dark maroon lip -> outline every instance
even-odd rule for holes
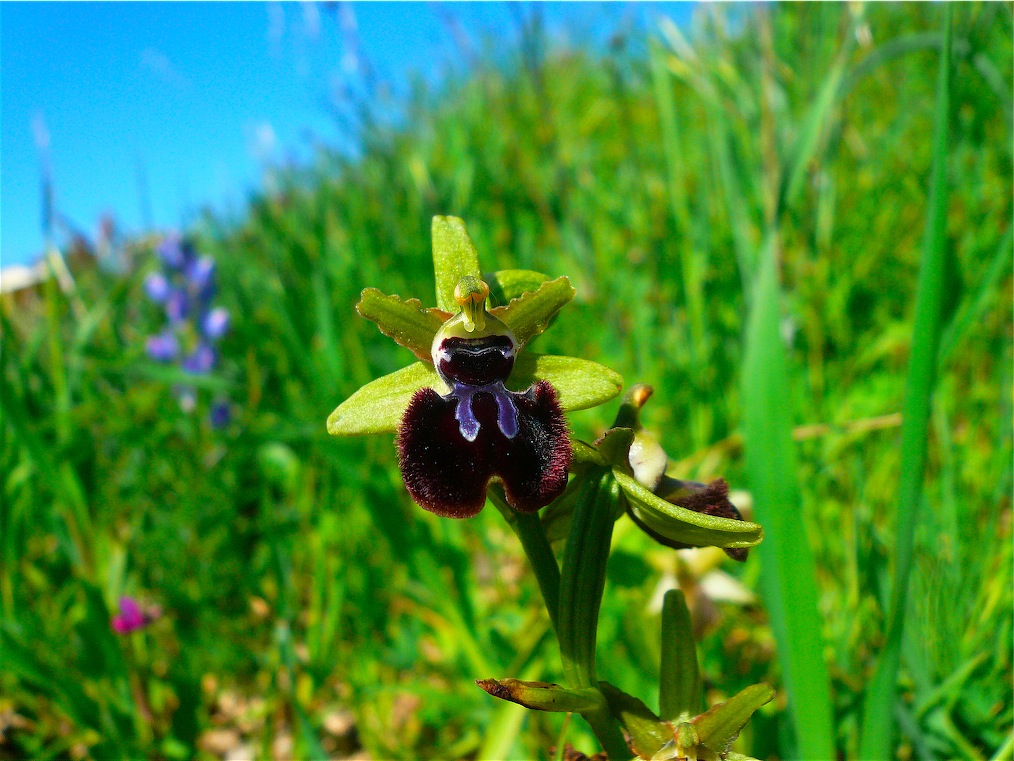
[[[398,434],[399,463],[403,478],[413,499],[425,509],[442,516],[462,518],[477,514],[484,506],[489,480],[496,478],[503,483],[506,499],[516,511],[531,513],[550,503],[565,490],[572,453],[566,424],[553,387],[542,380],[524,392],[509,392],[500,384],[482,389],[459,387],[445,397],[426,387],[416,392],[406,410]],[[503,430],[508,421],[513,430]]]

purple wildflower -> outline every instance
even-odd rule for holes
[[[199,374],[206,374],[216,365],[217,355],[213,347],[206,343],[201,343],[197,347],[191,354],[184,359],[182,368],[188,372]]]
[[[223,428],[231,421],[231,409],[229,404],[225,401],[219,400],[213,404],[210,413],[210,422],[213,428]]]
[[[215,294],[215,262],[211,257],[198,255],[191,243],[176,234],[167,235],[156,250],[162,265],[161,271],[151,274],[144,282],[145,292],[153,302],[164,305],[168,325],[161,334],[149,337],[146,349],[152,358],[165,362],[179,362],[184,372],[203,375],[212,372],[218,361],[218,354],[213,345],[229,330],[230,315],[227,309],[211,304]],[[184,412],[191,413],[197,406],[197,389],[187,384],[174,387],[173,392]],[[230,412],[227,401],[216,400],[209,411],[214,427],[221,427],[228,423]]]
[[[214,295],[214,282],[215,262],[209,257],[201,257],[192,261],[186,269],[185,274],[189,286],[203,300],[209,300]]]
[[[184,322],[188,318],[190,309],[190,300],[188,294],[184,290],[173,287],[168,295],[165,303],[167,316],[172,324],[177,325]]]
[[[211,310],[205,314],[201,325],[204,336],[209,340],[216,340],[220,338],[227,332],[230,320],[230,316],[228,310],[222,307],[218,307]]]
[[[146,347],[148,353],[151,358],[161,362],[169,362],[174,360],[177,356],[179,352],[179,346],[176,334],[169,330],[167,330],[162,333],[148,338]]]
[[[171,287],[167,278],[162,273],[153,273],[145,280],[144,287],[149,298],[156,303],[164,303],[167,299],[171,291]]]
[[[160,244],[157,249],[158,256],[170,269],[178,271],[183,268],[188,258],[187,254],[186,245],[178,235],[173,234],[166,237]]]
[[[125,635],[140,629],[159,617],[160,611],[156,608],[144,610],[135,598],[124,596],[119,599],[119,614],[111,618],[111,626],[116,633]]]

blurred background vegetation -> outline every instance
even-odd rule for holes
[[[561,678],[539,594],[516,541],[494,509],[464,523],[438,519],[413,506],[400,482],[392,439],[331,440],[323,421],[342,398],[411,358],[353,312],[366,285],[433,304],[429,225],[434,213],[464,217],[487,270],[515,267],[570,276],[579,293],[537,350],[592,358],[656,389],[644,421],[657,432],[680,478],[727,477],[742,508],[752,507],[742,439],[744,331],[766,233],[775,226],[791,404],[775,412],[795,428],[800,535],[810,545],[819,627],[806,635],[829,673],[831,736],[839,758],[858,758],[863,702],[887,634],[898,509],[899,431],[928,201],[943,12],[930,4],[771,4],[757,7],[700,7],[690,28],[619,32],[603,51],[553,48],[532,19],[519,49],[486,54],[463,76],[432,90],[421,84],[392,120],[368,94],[345,114],[361,148],[352,155],[322,151],[313,166],[278,171],[236,219],[206,216],[185,233],[217,261],[221,303],[233,314],[218,370],[199,380],[198,410],[184,413],[171,393],[181,376],[147,358],[145,342],[165,318],[141,287],[156,264],[152,238],[126,243],[123,272],[97,266],[80,241],[69,290],[51,280],[3,300],[0,592],[0,758],[545,758],[564,739],[591,753],[594,743],[580,725],[494,701],[471,683],[483,677]],[[894,717],[895,758],[1012,758],[1011,397],[1012,5],[988,3],[954,8],[950,93],[943,321]],[[651,703],[657,681],[659,592],[678,581],[691,598],[709,703],[763,680],[780,692],[750,723],[735,747],[764,760],[802,756],[760,582],[764,546],[742,566],[654,545],[623,519],[617,527],[599,634],[603,677]],[[121,594],[160,606],[164,614],[141,632],[120,637],[108,625]],[[610,424],[615,404],[571,416],[574,435],[589,440]],[[208,405],[224,394],[233,406],[233,420],[221,430],[207,424]]]

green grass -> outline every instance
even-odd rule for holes
[[[435,91],[416,87],[399,127],[368,120],[357,157],[322,153],[312,166],[282,174],[235,219],[202,218],[190,232],[218,260],[221,294],[235,321],[194,416],[181,413],[170,392],[178,377],[146,359],[143,342],[161,320],[140,287],[154,259],[144,241],[133,246],[138,267],[124,277],[79,267],[74,298],[48,286],[31,305],[4,304],[2,330],[0,557],[0,708],[22,717],[5,729],[0,758],[215,758],[208,731],[229,728],[259,757],[338,757],[360,745],[374,758],[544,758],[562,739],[591,752],[595,739],[577,722],[500,705],[472,684],[477,677],[564,680],[539,591],[515,536],[494,508],[465,523],[437,519],[411,505],[398,476],[391,437],[338,440],[325,435],[326,415],[360,386],[412,360],[352,309],[367,285],[434,304],[429,220],[436,213],[463,217],[486,269],[514,267],[570,276],[579,294],[536,345],[538,351],[588,357],[656,389],[643,417],[673,458],[676,477],[719,477],[748,492],[768,538],[744,565],[721,566],[761,596],[755,605],[710,604],[693,591],[686,557],[653,544],[622,518],[615,528],[598,635],[600,677],[653,705],[658,693],[659,610],[648,605],[661,579],[679,575],[694,615],[705,701],[710,705],[762,680],[780,695],[753,718],[735,747],[759,758],[1009,758],[1012,721],[1011,369],[1011,10],[1008,3],[953,7],[948,106],[941,100],[943,6],[790,4],[753,8],[701,7],[691,28],[624,36],[604,54],[551,49],[533,69],[518,51],[483,57],[473,71]],[[119,639],[107,623],[121,592],[159,603],[166,615],[142,633]],[[574,435],[590,441],[610,423],[614,405],[571,415]],[[224,432],[202,422],[213,393],[227,393],[239,414]],[[924,282],[935,271],[939,324],[926,329]],[[342,711],[352,711],[358,738],[328,730]],[[903,411],[902,428],[862,422]],[[812,424],[827,424],[818,435],[792,435]]]

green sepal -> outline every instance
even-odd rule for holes
[[[490,313],[502,320],[513,333],[522,346],[544,331],[556,313],[572,299],[576,292],[566,276],[541,283],[537,290],[528,292],[513,300],[504,307],[491,308]]]
[[[695,715],[701,706],[702,686],[697,657],[696,644],[693,635],[690,615],[683,593],[678,590],[668,590],[664,596],[661,620],[661,650],[659,702],[661,715],[665,720],[676,721]]]
[[[649,759],[659,751],[665,744],[673,739],[673,727],[668,723],[663,721],[651,711],[643,701],[604,681],[599,681],[599,689],[605,698],[611,714],[623,725],[630,737],[634,750],[640,758]]]
[[[583,712],[603,707],[605,703],[603,695],[596,688],[569,688],[553,683],[526,681],[510,678],[501,680],[490,679],[476,680],[476,684],[492,696],[516,703],[530,709],[553,712]]]
[[[622,377],[617,373],[597,363],[567,356],[545,355],[529,352],[518,355],[512,374],[506,385],[512,390],[523,391],[539,380],[547,380],[555,387],[562,410],[567,411],[581,410],[599,405],[617,396],[622,388]]]
[[[440,310],[424,308],[418,299],[402,300],[398,295],[386,295],[376,288],[367,288],[362,291],[360,302],[356,306],[357,312],[363,317],[375,323],[383,334],[391,338],[400,345],[410,350],[421,360],[431,362],[431,349],[433,340],[436,333],[450,315]]]
[[[483,277],[490,289],[490,307],[506,306],[509,302],[527,293],[537,291],[541,285],[550,279],[548,275],[528,270],[501,270],[495,272],[485,273]]]
[[[437,374],[431,364],[416,362],[409,366],[375,380],[361,388],[336,408],[328,417],[327,430],[331,435],[348,436],[379,433],[395,432],[407,406],[416,391],[424,387],[431,387],[440,394],[446,394],[450,391]]]
[[[629,428],[614,428],[608,430],[596,444],[600,454],[609,464],[628,474],[631,473],[629,462],[629,451],[634,439],[634,431]]]
[[[707,711],[691,720],[697,731],[701,745],[720,755],[724,755],[754,712],[773,698],[776,693],[768,684],[760,683],[746,688],[725,702],[717,704]]]
[[[640,520],[655,532],[671,540],[693,546],[713,546],[723,548],[746,548],[755,546],[763,540],[763,529],[759,524],[700,513],[669,503],[654,494],[618,468],[614,468],[614,474]]]
[[[454,216],[433,216],[431,229],[437,305],[442,310],[452,313],[460,312],[460,307],[454,297],[455,288],[463,276],[482,278],[477,251],[466,230],[463,220]]]

